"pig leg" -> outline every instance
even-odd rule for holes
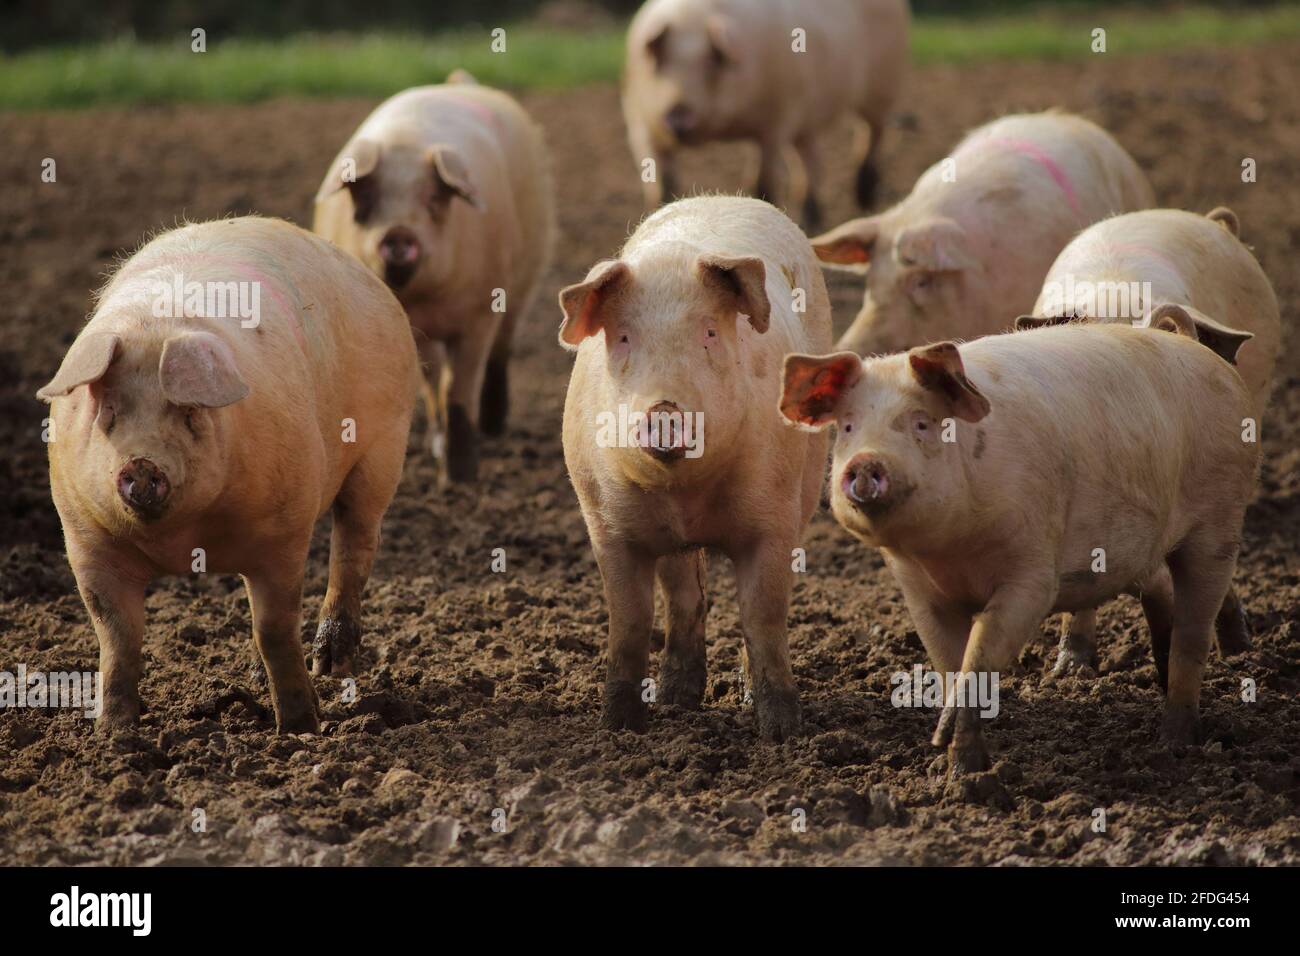
[[[733,558],[736,569],[738,598],[750,686],[752,690],[757,728],[762,738],[779,742],[794,737],[801,727],[801,709],[791,667],[788,648],[787,619],[793,576],[789,557],[793,543],[784,542],[780,545],[767,542]]]
[[[657,581],[664,596],[667,622],[664,650],[660,667],[659,701],[693,710],[698,709],[702,703],[706,679],[705,622],[707,616],[706,577],[705,555],[702,549],[661,557],[656,564]]]
[[[647,708],[642,696],[643,682],[647,676],[650,640],[654,614],[654,583],[655,561],[649,556],[603,534],[592,533],[592,545],[602,576],[609,617],[609,640],[607,674],[603,697],[602,726],[612,730],[628,729],[640,733],[647,729]]]
[[[1057,660],[1052,673],[1057,676],[1073,675],[1094,676],[1098,665],[1096,641],[1096,608],[1088,608],[1063,616]]]
[[[299,633],[306,546],[275,565],[244,576],[252,612],[255,642],[269,678],[278,733],[318,732],[317,696],[306,667]]]
[[[488,356],[499,323],[486,317],[479,322],[471,323],[464,333],[449,344],[451,372],[447,406],[448,428],[447,472],[452,482],[472,482],[477,479],[479,463],[478,419]]]
[[[629,132],[629,142],[642,184],[643,197],[646,210],[653,211],[676,194],[675,160],[672,154],[654,148],[648,129],[643,125],[634,125]],[[648,168],[647,159],[651,164]]]
[[[488,436],[501,436],[505,430],[509,407],[508,370],[516,313],[512,308],[504,316],[488,357],[480,401],[480,430]]]
[[[764,140],[760,145],[760,160],[759,171],[754,193],[755,197],[768,202],[780,208],[783,197],[783,181],[786,173],[785,158],[785,142],[780,140]]]
[[[138,685],[142,674],[142,645],[145,617],[143,581],[127,579],[98,569],[87,564],[73,563],[73,569],[81,596],[89,614],[99,642],[100,654],[99,667],[103,682],[101,709],[95,729],[109,731],[132,727],[138,723],[141,707]]]
[[[369,577],[378,543],[382,518],[401,477],[405,439],[395,431],[381,443],[373,446],[348,474],[332,507],[329,582],[312,648],[313,672],[317,675],[347,676],[355,673],[361,640],[361,597]]]
[[[1225,657],[1237,655],[1250,650],[1252,643],[1251,630],[1242,605],[1234,587],[1230,587],[1216,618],[1215,627],[1220,654]]]
[[[862,158],[857,173],[855,187],[857,203],[861,209],[870,209],[874,204],[880,178],[876,165],[879,147],[884,131],[884,121],[867,117],[865,130],[860,129],[857,137],[858,151]]]
[[[816,192],[816,185],[821,181],[821,166],[820,157],[815,138],[811,134],[806,134],[794,143],[803,167],[803,177],[802,217],[805,230],[810,234],[821,231],[822,215]]]
[[[1164,565],[1156,574],[1141,584],[1138,594],[1148,626],[1153,658],[1157,671],[1159,685],[1164,692],[1168,692],[1168,666],[1174,614],[1174,599],[1173,582],[1168,566]]]
[[[423,379],[421,392],[425,411],[431,453],[437,463],[445,461],[447,438],[447,415],[444,377],[445,363],[445,347],[442,342],[426,338],[421,342],[419,349]]]
[[[1012,661],[1038,630],[1040,622],[1050,613],[1055,596],[1054,582],[1026,582],[1018,585],[1000,587],[982,611],[974,619],[961,668],[962,678],[978,683],[979,675],[997,672]],[[936,745],[948,742],[949,772],[951,776],[988,770],[991,762],[980,724],[980,710],[955,694],[959,687],[955,682],[949,688],[949,697],[935,737]]]
[[[1174,594],[1173,623],[1169,654],[1168,689],[1160,737],[1172,745],[1190,745],[1197,742],[1200,735],[1199,700],[1204,671],[1213,639],[1215,619],[1231,584],[1235,563],[1235,551],[1230,544],[1219,547],[1203,539],[1189,538],[1169,559]]]

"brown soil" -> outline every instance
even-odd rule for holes
[[[740,633],[729,569],[714,562],[708,703],[699,714],[659,708],[645,737],[598,729],[606,617],[596,569],[561,457],[559,420],[569,361],[555,343],[557,289],[615,250],[641,211],[614,88],[523,97],[549,134],[559,183],[562,241],[539,308],[520,336],[510,434],[488,445],[481,487],[440,494],[418,430],[366,601],[366,647],[357,703],[343,704],[337,679],[317,681],[329,720],[321,737],[277,737],[256,704],[269,704],[239,579],[213,576],[161,581],[151,591],[143,694],[148,710],[138,733],[105,738],[71,712],[0,712],[0,860],[19,863],[774,863],[1299,863],[1300,591],[1296,554],[1300,527],[1300,335],[1284,355],[1268,429],[1261,493],[1247,520],[1239,583],[1256,635],[1253,652],[1230,661],[1213,658],[1202,697],[1208,744],[1175,756],[1155,743],[1161,700],[1136,601],[1121,600],[1103,611],[1101,676],[1053,682],[1054,621],[1003,680],[1002,713],[990,731],[995,772],[949,787],[928,741],[935,714],[891,707],[889,675],[923,660],[922,649],[882,563],[820,513],[808,538],[809,572],[796,587],[790,621],[794,666],[805,708],[806,734],[785,745],[760,744],[735,687]],[[36,390],[56,367],[113,259],[174,222],[257,211],[305,222],[313,189],[332,153],[374,103],[350,100],[0,116],[0,426],[0,669],[93,670],[97,645],[66,564],[48,485]],[[882,161],[889,203],[968,128],[1002,112],[1061,104],[1109,127],[1150,173],[1163,204],[1198,210],[1230,204],[1275,286],[1289,327],[1300,319],[1300,198],[1300,46],[1238,52],[929,70],[916,73]],[[737,189],[754,159],[740,146],[702,151],[685,168],[702,188]],[[848,129],[837,130],[824,186],[830,223],[852,216]],[[311,553],[304,635],[309,636],[325,585],[325,535]],[[832,282],[839,329],[857,307],[855,283],[838,277]],[[58,184],[39,183],[41,158],[57,159]],[[232,689],[253,694],[253,705],[213,703]],[[508,572],[490,572],[491,549],[506,548]],[[1257,160],[1258,183],[1241,183],[1242,158]],[[1241,702],[1242,679],[1258,684],[1258,703]],[[1106,809],[1107,831],[1093,833],[1093,809]],[[194,810],[205,812],[206,832],[193,832]]]

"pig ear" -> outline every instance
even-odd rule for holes
[[[969,252],[967,234],[959,224],[948,218],[935,218],[906,228],[896,238],[893,255],[900,265],[935,272],[955,271],[968,268],[975,263]]]
[[[71,346],[54,378],[37,392],[37,398],[48,402],[57,397],[64,396],[81,385],[95,382],[101,379],[116,356],[120,345],[119,336],[109,333],[91,333],[77,338]]]
[[[819,430],[836,419],[840,401],[844,394],[861,379],[864,368],[860,357],[854,352],[839,352],[825,356],[814,356],[799,354],[790,354],[785,357],[783,369],[783,391],[779,406],[782,415],[791,422],[806,430]]]
[[[1021,315],[1015,320],[1014,327],[1015,331],[1025,331],[1043,327],[1068,324],[1079,320],[1073,317],[1045,317],[1029,315]]]
[[[861,272],[868,265],[873,254],[873,248],[878,238],[880,225],[878,217],[853,219],[826,233],[811,240],[812,247],[819,260],[833,267],[842,267]]]
[[[564,316],[559,335],[560,344],[567,349],[574,350],[587,338],[602,330],[605,326],[605,310],[612,295],[629,281],[632,272],[621,259],[598,264],[584,282],[567,287],[560,292],[559,300]]]
[[[974,386],[966,376],[958,348],[953,342],[943,342],[913,349],[907,353],[912,374],[922,387],[942,395],[949,403],[954,416],[968,422],[978,422],[988,415],[991,409],[990,403]]]
[[[223,407],[241,400],[251,392],[238,370],[233,352],[225,342],[211,333],[195,332],[173,337],[164,342],[159,365],[159,380],[164,397],[171,403],[182,406]]]
[[[378,143],[367,139],[356,139],[349,144],[336,160],[314,199],[316,203],[320,202],[342,189],[353,185],[373,173],[377,167],[381,151]]]
[[[1239,218],[1232,209],[1221,206],[1215,208],[1206,214],[1206,218],[1218,223],[1235,237],[1240,238],[1240,227]]]
[[[459,153],[452,147],[444,145],[434,145],[428,151],[428,157],[431,164],[436,182],[441,184],[442,188],[451,194],[462,198],[474,208],[481,211],[484,207],[465,162]]]
[[[1252,333],[1236,330],[1218,323],[1196,310],[1175,304],[1163,304],[1152,312],[1147,323],[1148,327],[1186,336],[1197,340],[1231,364],[1235,365],[1238,351],[1245,342],[1254,337]]]
[[[696,275],[708,289],[721,295],[727,307],[745,315],[755,330],[762,333],[767,331],[770,321],[770,304],[765,287],[766,271],[763,260],[756,257],[729,257],[707,254],[699,257],[695,264]]]

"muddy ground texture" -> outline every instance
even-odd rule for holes
[[[1238,585],[1256,635],[1253,651],[1230,661],[1212,658],[1203,695],[1207,745],[1174,755],[1155,743],[1161,703],[1137,603],[1125,598],[1102,611],[1100,676],[1053,680],[1055,620],[1003,678],[1002,713],[988,731],[994,771],[950,785],[928,740],[936,714],[890,706],[890,675],[925,659],[899,595],[880,562],[820,512],[808,538],[808,567],[794,593],[789,632],[806,733],[785,745],[759,743],[737,689],[739,630],[730,567],[712,561],[708,691],[702,712],[655,708],[647,736],[598,728],[606,619],[599,579],[561,456],[559,421],[570,359],[555,344],[557,290],[616,249],[641,210],[613,87],[522,98],[546,129],[555,159],[562,237],[539,307],[520,334],[509,435],[487,443],[480,487],[438,493],[418,422],[404,480],[391,509],[365,607],[365,646],[356,702],[342,703],[339,680],[317,679],[327,719],[320,737],[276,737],[240,579],[208,575],[158,582],[148,599],[144,718],[137,734],[95,735],[89,722],[69,712],[0,712],[0,862],[28,864],[253,863],[604,863],[1223,864],[1300,862],[1300,588],[1296,546],[1300,533],[1300,335],[1291,335],[1267,427],[1261,492],[1247,519]],[[324,166],[374,102],[346,100],[0,116],[0,379],[0,669],[93,670],[98,647],[68,570],[49,490],[36,389],[51,375],[90,307],[90,289],[148,233],[181,221],[257,212],[303,221]],[[883,152],[884,203],[891,203],[968,128],[1006,111],[1062,105],[1109,127],[1150,174],[1162,204],[1203,211],[1221,203],[1235,208],[1294,329],[1300,300],[1300,45],[1247,51],[918,71]],[[692,155],[683,172],[703,188],[736,189],[756,166],[746,146],[719,147]],[[852,216],[848,128],[835,130],[823,190],[830,224]],[[309,639],[325,587],[326,535],[320,532],[310,560],[303,634]],[[838,329],[848,323],[860,297],[851,278],[832,279]],[[41,158],[57,158],[58,184],[38,182]],[[1242,157],[1257,161],[1258,183],[1241,183]],[[507,552],[507,573],[490,572],[491,550]],[[1257,683],[1257,703],[1240,700],[1244,677]],[[1106,832],[1093,831],[1094,808],[1106,809]]]

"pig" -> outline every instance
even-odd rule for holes
[[[1160,735],[1173,746],[1191,745],[1198,737],[1200,688],[1217,613],[1233,576],[1245,513],[1256,479],[1260,445],[1244,438],[1242,421],[1253,412],[1253,397],[1231,364],[1190,338],[1116,325],[1069,324],[957,343],[943,342],[865,361],[849,350],[825,356],[791,355],[785,359],[781,413],[802,429],[836,425],[831,482],[832,512],[842,527],[883,554],[930,659],[945,678],[949,697],[932,742],[947,747],[951,775],[987,770],[990,756],[964,686],[1010,665],[1049,614],[1093,607],[1123,592],[1138,592],[1147,610],[1160,685],[1167,693]],[[1147,581],[1168,574],[1172,587],[1147,590]]]
[[[680,147],[721,140],[749,140],[760,145],[760,165],[756,195],[801,211],[808,228],[819,228],[821,217],[815,187],[821,173],[817,136],[840,117],[851,114],[861,119],[856,197],[863,208],[871,207],[879,177],[877,165],[886,122],[899,93],[906,63],[909,13],[905,0],[820,0],[815,5],[796,0],[651,0],[640,9],[629,26],[622,86],[622,103],[632,154],[641,171],[645,204],[652,210],[679,191],[673,158]],[[643,165],[653,159],[653,176]]]
[[[1081,229],[1110,215],[1146,208],[1153,204],[1152,188],[1135,162],[1108,133],[1084,118],[1054,111],[1006,116],[969,132],[951,156],[924,171],[909,195],[891,209],[872,217],[853,220],[811,240],[818,257],[830,267],[866,273],[864,305],[836,346],[862,355],[885,354],[946,338],[967,339],[1006,330],[1012,318],[1030,307],[1054,258]]]
[[[405,308],[416,334],[425,371],[424,404],[440,481],[473,482],[478,476],[481,431],[490,437],[504,434],[508,415],[508,365],[515,326],[530,311],[551,255],[554,232],[554,196],[542,132],[509,95],[477,84],[469,74],[457,70],[445,84],[407,89],[384,102],[364,121],[333,162],[316,195],[313,230],[357,257],[388,284]]]
[[[646,730],[648,719],[642,686],[647,673],[656,580],[666,603],[666,634],[655,701],[694,709],[700,706],[705,687],[706,549],[728,556],[735,565],[746,671],[759,735],[780,741],[798,732],[802,714],[789,660],[786,627],[796,549],[819,500],[826,450],[823,436],[794,433],[771,410],[780,393],[779,364],[790,348],[819,348],[830,344],[830,308],[822,276],[804,235],[783,213],[757,199],[717,196],[677,201],[645,219],[616,258],[594,265],[584,281],[561,291],[561,345],[576,354],[564,408],[564,455],[601,573],[609,612],[609,646],[601,723],[609,729]]]
[[[305,561],[317,516],[332,511],[329,579],[313,650],[316,674],[352,674],[361,638],[360,605],[377,547],[380,523],[401,476],[410,422],[419,386],[418,354],[404,312],[384,284],[356,260],[303,229],[279,220],[248,217],[184,226],[153,238],[120,267],[98,296],[97,308],[38,397],[51,403],[50,482],[73,574],[98,638],[104,687],[99,727],[115,731],[139,719],[146,585],[161,576],[202,572],[242,574],[252,611],[254,640],[269,677],[276,727],[282,733],[318,731],[318,705],[299,636]]]
[[[1015,325],[1020,329],[1068,321],[1128,322],[1193,336],[1216,350],[1231,348],[1237,368],[1253,399],[1252,419],[1262,425],[1280,345],[1280,314],[1276,296],[1262,268],[1239,238],[1240,222],[1234,211],[1220,206],[1204,216],[1173,209],[1146,210],[1113,217],[1092,225],[1068,244],[1050,268],[1031,316],[1021,316]],[[1059,675],[1096,673],[1096,609],[1086,609],[1065,617],[1054,672]],[[1215,625],[1220,651],[1226,655],[1244,652],[1251,644],[1250,628],[1235,589],[1230,587]],[[1248,342],[1233,338],[1235,329],[1249,334]]]

